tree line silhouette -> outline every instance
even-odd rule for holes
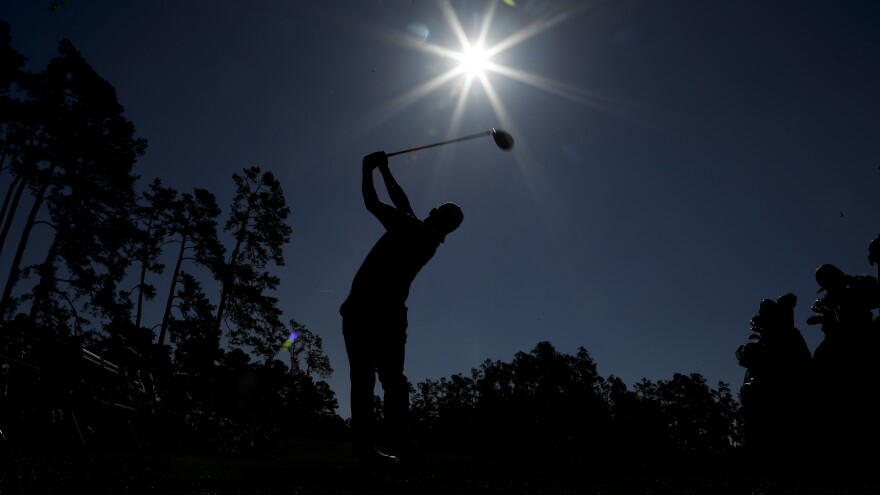
[[[0,300],[0,352],[4,360],[5,390],[2,422],[46,422],[64,425],[60,431],[76,431],[80,444],[90,444],[89,431],[107,430],[108,417],[165,414],[164,421],[125,421],[127,438],[141,445],[149,440],[180,441],[179,428],[205,431],[206,443],[230,443],[230,437],[266,438],[296,417],[311,418],[298,424],[342,424],[335,412],[336,398],[324,380],[333,373],[319,337],[294,320],[284,322],[274,293],[280,282],[271,267],[284,265],[282,248],[290,240],[289,212],[281,186],[272,173],[253,166],[232,175],[235,194],[224,214],[213,193],[200,187],[185,193],[165,186],[158,177],[138,194],[133,166],[148,145],[125,116],[112,85],[97,74],[68,39],[60,41],[57,56],[38,74],[22,70],[26,59],[12,47],[10,24],[0,21],[0,165],[8,181],[0,215],[0,253],[13,253]],[[165,301],[160,321],[150,321],[144,309],[147,300]],[[136,431],[135,424],[161,423],[164,434]],[[32,431],[45,431],[45,442],[56,436],[54,430],[35,425]],[[16,438],[15,428],[4,424],[7,437]],[[282,349],[282,342],[293,333],[298,336]]]
[[[280,184],[271,172],[248,166],[232,176],[235,195],[224,212],[213,193],[200,187],[185,193],[166,186],[157,177],[138,193],[134,164],[148,146],[125,116],[112,85],[97,74],[68,39],[60,41],[57,56],[38,74],[23,70],[25,58],[13,48],[10,24],[0,21],[0,166],[7,185],[0,211],[0,250],[10,262],[0,302],[0,358],[3,392],[0,396],[0,442],[11,445],[229,451],[266,451],[282,438],[294,436],[346,439],[348,429],[336,412],[336,396],[325,381],[334,373],[319,336],[292,318],[285,321],[274,293],[281,282],[271,269],[284,264],[282,249],[290,241],[289,208]],[[643,380],[630,388],[616,376],[602,377],[585,347],[569,356],[544,341],[506,361],[488,360],[466,373],[411,384],[411,422],[415,436],[432,450],[568,465],[641,469],[687,466],[716,467],[740,454],[764,462],[778,454],[802,461],[841,448],[855,448],[863,438],[877,439],[876,428],[868,429],[870,389],[877,380],[873,358],[878,324],[869,311],[877,307],[876,278],[843,276],[842,286],[822,281],[828,295],[814,305],[826,339],[811,355],[793,321],[794,295],[764,301],[750,324],[755,335],[735,355],[747,371],[738,402],[723,381],[713,389],[700,374],[676,374],[669,380]],[[160,319],[154,322],[144,308],[149,300],[165,301]]]
[[[614,375],[604,378],[598,374],[596,364],[586,349],[581,346],[573,356],[560,352],[549,342],[541,341],[529,352],[517,352],[510,362],[487,360],[467,375],[457,374],[437,380],[426,380],[414,386],[412,412],[417,436],[435,449],[453,451],[462,449],[475,455],[496,456],[557,466],[608,467],[635,469],[654,469],[667,467],[684,460],[702,465],[701,458],[714,461],[731,456],[741,441],[740,409],[728,386],[721,381],[714,390],[700,374],[675,374],[671,380],[642,380],[630,390],[622,380]]]

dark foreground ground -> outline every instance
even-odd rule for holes
[[[515,464],[431,455],[427,467],[411,471],[373,472],[358,468],[348,446],[342,443],[320,443],[303,441],[290,446],[290,452],[272,456],[169,454],[134,452],[100,452],[84,450],[0,449],[0,495],[25,494],[286,494],[290,495],[323,494],[577,494],[600,495],[638,494],[666,495],[711,494],[751,495],[774,494],[810,495],[817,494],[880,494],[880,483],[865,476],[858,480],[853,477],[838,478],[818,477],[809,472],[783,477],[772,477],[746,472],[726,475],[679,472],[672,473],[638,474],[533,468],[523,461]]]

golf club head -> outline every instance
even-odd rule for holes
[[[501,149],[506,151],[511,149],[514,144],[514,140],[512,136],[508,133],[504,131],[497,129],[493,128],[490,132],[497,146]]]

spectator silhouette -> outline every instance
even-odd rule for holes
[[[876,363],[877,332],[874,326],[872,309],[876,308],[879,301],[877,279],[869,275],[848,275],[834,265],[824,264],[816,268],[815,277],[823,297],[817,300],[812,309],[815,314],[808,319],[808,324],[820,324],[825,337],[813,353],[813,372],[818,419],[817,445],[836,459],[835,467],[859,466],[861,459],[856,454],[874,446],[880,438],[876,424],[872,417],[873,405],[870,390],[875,387],[879,376]]]
[[[820,287],[818,292],[825,294],[813,304],[812,310],[815,314],[808,319],[808,324],[820,324],[825,337],[814,352],[817,371],[821,373],[834,373],[838,371],[853,371],[852,367],[860,364],[863,360],[860,355],[871,342],[873,319],[872,309],[877,307],[878,296],[877,279],[868,275],[849,276],[833,264],[822,264],[815,270],[815,278]]]
[[[753,333],[750,337],[750,342],[739,347],[736,353],[739,364],[747,369],[740,395],[745,416],[746,436],[749,447],[754,456],[767,459],[783,456],[790,457],[803,455],[809,419],[808,393],[807,389],[811,354],[804,338],[794,324],[794,310],[797,299],[794,294],[788,293],[774,300],[766,299],[761,301],[758,313],[751,318],[750,325]]]
[[[351,393],[351,424],[356,451],[362,464],[381,467],[396,463],[401,456],[404,461],[417,460],[418,454],[408,432],[409,384],[404,374],[404,361],[408,322],[406,302],[412,282],[420,270],[434,255],[437,248],[462,222],[464,216],[457,205],[448,202],[432,210],[424,220],[419,220],[414,214],[407,197],[388,168],[388,158],[383,151],[364,156],[362,164],[362,192],[366,207],[383,225],[385,232],[371,250],[355,275],[350,292],[340,309],[343,331],[350,367]],[[398,457],[389,455],[376,448],[379,443],[373,400],[376,374],[380,380],[384,393],[384,417],[389,436],[383,443],[395,449]],[[380,201],[373,183],[373,171],[378,168],[394,207]]]

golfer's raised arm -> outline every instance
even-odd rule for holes
[[[387,159],[383,152],[376,152],[364,157],[362,163],[362,193],[367,210],[374,214],[380,209],[382,204],[375,189],[373,182],[373,171],[379,164],[383,162],[387,163]]]
[[[397,209],[405,213],[415,216],[408,199],[405,193],[396,181],[387,165],[387,157],[384,162],[379,164],[378,167],[383,177],[385,185],[391,200]]]

